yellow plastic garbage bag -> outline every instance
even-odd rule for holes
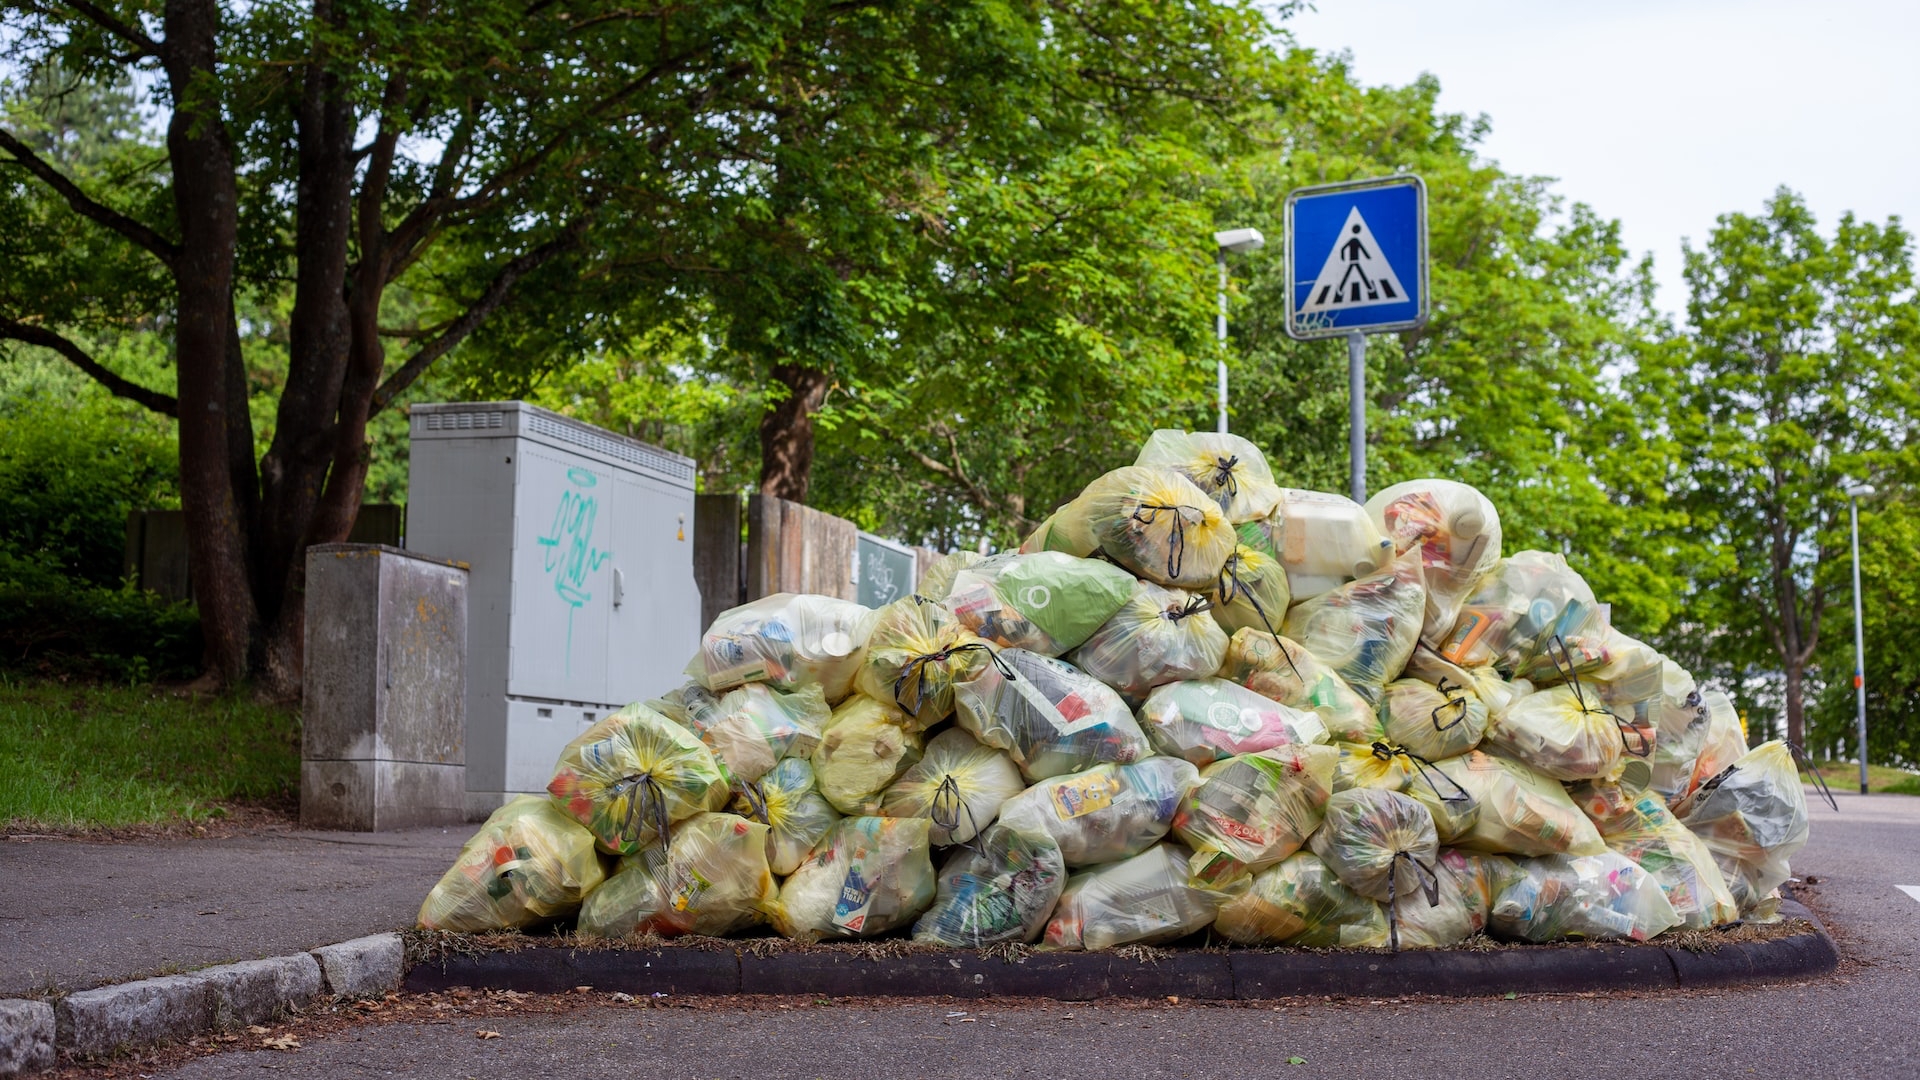
[[[685,673],[711,691],[722,692],[747,682],[765,682],[783,690],[797,690],[809,685],[821,686],[828,704],[837,704],[851,692],[853,678],[861,663],[875,612],[857,603],[819,595],[779,593],[721,613],[702,637],[699,650]]]
[[[1502,535],[1498,511],[1489,499],[1469,485],[1442,479],[1421,479],[1393,485],[1373,495],[1365,505],[1369,518],[1399,553],[1418,548],[1428,600],[1421,638],[1436,649],[1448,641],[1462,604],[1480,580],[1500,560]]]
[[[1084,516],[1087,531],[1098,543],[1099,550],[1133,573],[1163,585],[1195,590],[1210,588],[1236,545],[1236,533],[1214,500],[1179,473],[1163,467],[1128,466],[1108,473],[1093,481],[1068,509]]]
[[[1586,781],[1572,786],[1569,793],[1600,832],[1609,849],[1628,857],[1655,876],[1686,929],[1705,929],[1735,921],[1741,913],[1708,847],[1673,816],[1660,794],[1650,791],[1636,791],[1608,781]]]
[[[1143,852],[1166,836],[1181,805],[1200,781],[1199,769],[1187,761],[1156,755],[1130,765],[1106,765],[1041,781],[1001,805],[1000,824],[1025,831],[1045,833],[1056,843],[1067,866],[1075,868],[1117,861]]]
[[[1520,875],[1513,861],[1501,856],[1478,855],[1446,847],[1440,851],[1433,866],[1433,892],[1399,896],[1389,913],[1391,920],[1389,946],[1396,948],[1426,949],[1449,948],[1462,944],[1485,929],[1494,899],[1506,884]]]
[[[1284,568],[1278,561],[1260,551],[1242,544],[1228,560],[1208,596],[1216,623],[1229,635],[1245,627],[1273,633],[1279,632],[1291,601],[1291,595]]]
[[[1756,911],[1790,875],[1789,860],[1809,839],[1809,821],[1805,797],[1794,760],[1784,743],[1775,739],[1751,750],[1722,772],[1706,780],[1675,809],[1678,817],[1710,850],[1743,914]]]
[[[936,889],[929,838],[931,822],[920,818],[866,817],[845,817],[782,886],[770,913],[772,924],[782,935],[802,941],[841,938],[873,937],[910,924],[935,901]]]
[[[1028,943],[1038,940],[1064,889],[1068,874],[1058,846],[1043,832],[1016,829],[1000,824],[985,830],[978,845],[953,852],[940,872],[934,904],[914,924],[913,939],[918,943],[959,948],[980,948],[1004,942]]]
[[[1222,904],[1213,927],[1227,939],[1247,946],[1289,945],[1320,948],[1376,948],[1388,945],[1388,922],[1383,904],[1350,890],[1319,857],[1304,849],[1255,876],[1248,890]]]
[[[995,648],[970,632],[945,606],[912,595],[880,608],[869,637],[866,655],[855,681],[856,690],[870,698],[893,702],[910,718],[913,729],[923,731],[953,715],[953,683],[964,680],[992,661]]]
[[[1718,775],[1748,752],[1746,737],[1741,725],[1737,708],[1723,692],[1707,691],[1702,694],[1702,703],[1706,710],[1705,730],[1701,735],[1698,749],[1690,763],[1690,771],[1681,787],[1668,795],[1670,806],[1676,806],[1708,780]],[[1661,775],[1656,771],[1656,783]]]
[[[779,892],[767,861],[769,827],[729,813],[700,813],[674,827],[670,844],[653,843],[640,852],[622,857],[616,872],[588,896],[581,909],[577,930],[582,936],[612,938],[649,932],[668,937],[689,934],[725,936],[763,923]]]
[[[1419,802],[1398,792],[1369,788],[1355,788],[1332,795],[1325,806],[1325,824],[1311,838],[1310,848],[1355,892],[1392,904],[1399,895],[1426,889],[1432,880],[1432,866],[1439,847],[1431,815]]]
[[[1520,698],[1532,693],[1535,688],[1531,681],[1524,679],[1508,680],[1493,666],[1462,667],[1446,659],[1423,642],[1415,647],[1403,675],[1431,683],[1438,687],[1443,681],[1450,686],[1464,686],[1486,707],[1489,719],[1506,711]]]
[[[1599,608],[1592,590],[1559,553],[1523,551],[1501,560],[1480,579],[1463,601],[1450,629],[1429,643],[1447,660],[1466,667],[1493,666],[1510,675],[1524,674],[1542,654],[1551,639],[1578,640],[1594,632],[1599,625]]]
[[[1058,656],[1080,645],[1131,597],[1136,579],[1125,570],[1102,560],[1079,558],[1057,552],[995,555],[959,573],[944,603],[968,630],[997,646],[1021,648],[1048,656]]]
[[[1388,738],[1426,760],[1435,761],[1463,754],[1477,747],[1485,735],[1489,722],[1489,711],[1470,686],[1442,678],[1438,685],[1418,678],[1399,678],[1386,686],[1378,709]]]
[[[586,896],[599,886],[606,876],[591,833],[544,797],[522,794],[495,811],[462,848],[451,867],[429,893],[418,912],[417,924],[424,929],[469,933],[525,928],[573,914]]]
[[[1263,696],[1294,708],[1313,711],[1321,718],[1331,740],[1366,744],[1385,736],[1375,707],[1353,690],[1336,672],[1296,642],[1261,631],[1243,629],[1234,633],[1219,671],[1220,677],[1243,686]]]
[[[1188,874],[1189,852],[1176,844],[1161,843],[1123,861],[1100,866],[1072,875],[1045,931],[1044,943],[1055,948],[1097,950],[1129,944],[1159,944],[1180,938],[1208,926],[1221,904],[1248,886],[1245,877],[1229,889],[1218,889],[1190,881]]]
[[[792,693],[783,693],[764,683],[750,683],[716,696],[694,681],[647,705],[695,732],[737,782],[757,780],[784,757],[810,757],[830,716],[823,688],[812,684]]]
[[[956,687],[958,726],[986,745],[1005,750],[1029,781],[1074,772],[1102,763],[1131,763],[1151,754],[1148,742],[1126,704],[1114,690],[1068,663],[1015,648],[1000,652],[998,660]]]
[[[1485,744],[1556,779],[1569,781],[1613,776],[1630,748],[1644,747],[1650,754],[1651,746],[1598,701],[1596,692],[1577,683],[1546,688],[1522,698],[1488,725]]]
[[[1168,682],[1214,675],[1224,659],[1229,640],[1210,615],[1205,599],[1197,594],[1140,581],[1125,604],[1070,656],[1071,661],[1087,674],[1111,686],[1135,704],[1143,702],[1154,687]]]
[[[881,815],[889,817],[927,817],[933,824],[929,839],[936,846],[968,843],[998,817],[1002,803],[1025,790],[1025,782],[1017,766],[1004,751],[983,745],[964,730],[949,729],[930,739],[920,760],[909,768],[881,798]]]
[[[1281,495],[1265,457],[1253,443],[1242,437],[1224,433],[1194,432],[1165,429],[1155,431],[1143,446],[1134,465],[1171,467],[1214,499],[1229,522],[1235,524],[1267,517],[1279,503]]]
[[[1413,551],[1399,557],[1382,572],[1356,580],[1298,604],[1290,610],[1282,632],[1322,660],[1368,701],[1377,701],[1386,684],[1400,676],[1419,638],[1426,602],[1418,556]]]
[[[1378,740],[1366,746],[1343,743],[1337,745],[1340,755],[1334,778],[1334,792],[1364,787],[1401,792],[1414,798],[1432,814],[1439,843],[1447,846],[1470,834],[1478,819],[1479,805],[1472,795],[1432,762],[1390,741]]]
[[[1341,495],[1283,488],[1281,502],[1268,516],[1237,526],[1240,542],[1280,562],[1285,569],[1295,603],[1327,592],[1346,582],[1378,573],[1394,556],[1392,543],[1381,535],[1362,506]]]
[[[590,830],[603,851],[617,855],[635,853],[666,832],[669,825],[703,811],[721,809],[729,798],[729,778],[717,759],[693,732],[637,702],[601,719],[563,749],[547,789],[557,804]]]
[[[1483,853],[1531,856],[1564,853],[1587,855],[1605,851],[1605,845],[1594,826],[1576,806],[1560,783],[1521,763],[1475,750],[1469,754],[1435,763],[1435,767],[1472,795],[1479,809],[1471,830],[1453,840],[1454,845]]]
[[[959,572],[977,565],[988,557],[975,550],[959,550],[942,555],[936,559],[921,576],[913,591],[927,600],[944,601],[949,595]]]
[[[1154,689],[1137,715],[1158,753],[1184,758],[1201,767],[1241,753],[1252,753],[1277,747],[1306,745],[1327,742],[1326,726],[1316,713],[1283,705],[1226,679],[1212,678],[1170,682]]]
[[[921,757],[925,742],[917,730],[910,730],[907,716],[890,701],[855,694],[835,710],[811,759],[817,790],[839,812],[853,816],[878,814],[882,794]]]
[[[809,759],[784,758],[758,780],[744,785],[736,794],[731,805],[732,812],[768,825],[768,860],[771,871],[778,876],[790,875],[842,816],[818,791],[814,771]]]
[[[1501,892],[1492,907],[1490,925],[1501,936],[1543,943],[1567,937],[1645,941],[1682,923],[1656,879],[1631,860],[1611,850],[1588,856],[1554,855],[1517,861],[1521,876]]]
[[[1669,659],[1663,666],[1663,689],[1653,717],[1655,726],[1654,750],[1650,758],[1650,789],[1669,799],[1683,795],[1690,786],[1692,770],[1705,741],[1710,724],[1710,716],[1704,693],[1686,670]]]
[[[1183,803],[1172,824],[1175,835],[1195,852],[1189,874],[1197,881],[1219,885],[1268,868],[1297,851],[1321,824],[1333,784],[1333,771],[1340,752],[1330,745],[1287,746],[1239,755],[1205,766],[1200,783]]]

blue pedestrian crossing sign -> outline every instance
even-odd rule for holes
[[[1287,333],[1298,340],[1416,328],[1426,322],[1428,282],[1424,183],[1416,176],[1398,176],[1295,189],[1286,203]]]

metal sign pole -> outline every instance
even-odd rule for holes
[[[1866,713],[1866,692],[1864,684],[1864,639],[1860,577],[1858,510],[1858,498],[1849,492],[1851,524],[1853,593],[1856,649],[1856,669],[1854,677],[1857,703],[1857,731],[1861,795],[1869,794]]]
[[[1351,496],[1356,503],[1365,503],[1367,497],[1366,484],[1365,440],[1366,414],[1365,365],[1366,338],[1363,333],[1357,331],[1347,334],[1349,350],[1350,412],[1350,474]]]
[[[1217,254],[1218,276],[1218,296],[1217,335],[1219,351],[1217,372],[1218,432],[1225,435],[1228,431],[1228,374],[1226,358],[1227,336],[1227,268],[1226,251],[1223,247]]]

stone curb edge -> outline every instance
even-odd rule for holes
[[[53,1001],[0,1000],[0,1079],[53,1068],[59,1049],[87,1057],[264,1021],[324,999],[373,996],[398,989],[423,992],[462,987],[562,994],[579,986],[644,995],[707,996],[745,993],[842,997],[932,996],[1035,997],[1078,1002],[1106,997],[1256,1000],[1300,996],[1380,997],[1419,994],[1466,997],[1503,994],[1717,987],[1814,976],[1835,970],[1840,955],[1818,919],[1797,902],[1786,901],[1782,913],[1811,921],[1816,931],[1767,942],[1729,943],[1711,954],[1648,946],[1346,954],[1294,952],[1175,953],[1151,962],[1099,953],[1048,953],[1008,962],[968,952],[872,959],[836,952],[751,953],[678,949],[583,951],[547,946],[406,966],[399,934],[376,934],[300,953],[78,991]]]

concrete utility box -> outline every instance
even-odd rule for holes
[[[465,725],[468,573],[460,564],[382,545],[332,544],[308,548],[302,730],[301,821],[308,826],[372,831],[461,822],[466,814],[464,751]]]
[[[471,566],[467,715],[468,813],[482,817],[515,793],[543,792],[561,748],[595,721],[629,702],[659,696],[685,681],[682,670],[699,645],[701,609],[693,574],[694,464],[691,460],[521,402],[415,405],[411,410],[408,548],[463,561]]]

